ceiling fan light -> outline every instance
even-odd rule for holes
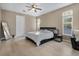
[[[36,10],[34,9],[36,8],[32,8],[32,11]]]

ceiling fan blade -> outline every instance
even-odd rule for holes
[[[35,9],[42,10],[41,8],[37,8]]]
[[[33,9],[31,8],[29,9],[27,10],[29,11]]]
[[[27,9],[27,10],[23,10],[23,12],[26,12],[27,11],[27,12],[33,9]]]

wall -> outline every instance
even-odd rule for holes
[[[65,11],[72,9],[73,11],[73,20],[74,18],[73,22],[73,26],[75,29],[79,29],[79,4],[73,4],[62,8],[48,13],[40,16],[39,17],[41,20],[41,26],[45,26],[48,27],[46,26],[51,27],[57,27],[60,31],[61,34],[62,32],[62,13]]]
[[[27,14],[26,18],[25,22],[27,22],[25,24],[26,28],[25,26],[26,32],[32,31],[35,31],[36,29],[36,22],[35,17],[32,16],[28,16]]]
[[[6,21],[7,22],[9,27],[10,33],[15,35],[16,31],[16,14],[15,13],[4,10],[0,11],[2,12],[2,20]]]
[[[25,16],[25,32],[30,31],[36,30],[35,29],[33,23],[36,23],[34,21],[34,17],[32,16],[22,14],[10,11],[4,10],[0,11],[2,12],[2,20],[6,21],[7,22],[9,27],[10,33],[16,35],[16,15],[20,15]]]

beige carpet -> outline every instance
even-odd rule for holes
[[[79,55],[79,51],[73,50],[70,43],[64,42],[58,43],[60,42],[51,41],[39,46],[38,48],[34,43],[33,43],[26,39],[20,38],[16,39],[18,38],[14,39],[11,39],[6,41],[0,42],[0,55],[5,56],[3,55],[8,56],[64,56],[62,55],[68,56],[75,55]]]

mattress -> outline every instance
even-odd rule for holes
[[[38,47],[40,43],[40,41],[47,39],[53,38],[54,35],[53,32],[46,30],[39,30],[41,31],[34,32],[30,32],[26,33],[26,37],[27,37],[33,40],[37,45]]]

